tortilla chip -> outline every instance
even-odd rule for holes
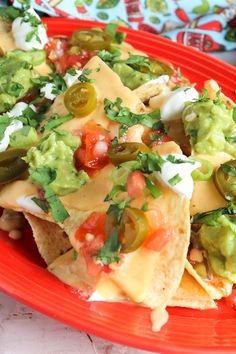
[[[213,285],[205,280],[201,278],[188,261],[186,261],[186,268],[187,270],[192,276],[202,287],[209,295],[212,299],[217,299],[217,300],[230,295],[232,291],[232,284],[231,284],[224,279],[219,277],[218,278],[221,285],[221,287],[217,287]]]
[[[85,259],[81,251],[77,253],[73,248],[61,256],[56,259],[50,264],[48,266],[48,270],[58,278],[64,283],[74,288],[79,290],[84,295],[90,295],[94,288],[97,281],[97,277],[89,275],[87,271],[87,267]]]
[[[133,91],[142,102],[148,102],[152,97],[157,96],[164,92],[169,92],[175,86],[172,82],[168,81],[169,82],[162,82],[158,83],[152,82],[148,82],[140,86],[134,90]]]
[[[195,279],[185,270],[184,274],[182,278],[181,283],[177,291],[171,299],[168,304],[168,306],[173,306],[189,308],[202,310],[209,309],[216,309],[217,305],[209,295]]]
[[[173,236],[164,248],[159,252],[151,251],[141,247],[125,256],[120,266],[109,274],[111,279],[118,285],[128,298],[135,302],[151,308],[155,308],[168,303],[179,286],[184,270],[185,263],[189,242],[190,234],[189,201],[185,198],[180,196],[168,188],[162,187],[162,196],[155,200],[155,207],[168,217],[167,223],[173,230]]]
[[[71,246],[69,239],[65,232],[56,224],[45,220],[40,219],[28,213],[24,213],[25,217],[29,223],[32,229],[33,236],[38,248],[40,254],[47,264],[51,263],[62,254],[72,247]]]

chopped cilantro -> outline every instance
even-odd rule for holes
[[[68,114],[64,116],[59,116],[56,114],[52,116],[51,116],[47,122],[44,126],[44,130],[51,130],[56,128],[66,122],[72,119],[73,117],[73,115],[72,114]]]
[[[188,159],[189,160],[184,160],[180,158],[177,158],[173,155],[168,155],[166,159],[168,161],[172,163],[177,164],[187,163],[194,164],[195,162],[196,161],[192,161]]]
[[[76,250],[74,249],[73,248],[72,255],[72,260],[75,261],[77,260],[78,254]]]
[[[56,177],[56,170],[53,169],[49,167],[39,167],[41,168],[33,169],[29,169],[30,176],[32,180],[44,188],[44,195],[45,199],[50,207],[53,219],[57,222],[64,222],[65,219],[69,217],[69,215],[60,200],[56,195],[50,186],[50,184]]]
[[[142,205],[141,210],[145,212],[149,210],[149,206],[147,202],[146,202]]]
[[[103,264],[107,265],[114,262],[119,262],[120,258],[119,256],[119,252],[121,248],[121,245],[119,241],[119,229],[117,225],[112,231],[110,235],[108,236],[106,241],[104,245],[99,251],[96,257],[96,259],[102,261]]]
[[[178,173],[177,174],[168,180],[168,182],[171,186],[175,186],[177,184],[182,181],[182,179]]]
[[[104,101],[104,109],[107,116],[107,117],[113,121],[120,123],[127,126],[128,127],[130,127],[137,124],[142,124],[147,126],[148,127],[152,127],[154,122],[153,123],[153,118],[148,114],[136,114],[131,112],[128,108],[124,107],[121,106],[122,100],[122,99],[118,97],[114,103],[111,101],[105,98]]]
[[[119,138],[115,137],[111,140],[111,145],[114,146],[118,145],[118,139]]]
[[[71,67],[66,69],[66,73],[67,73],[73,76],[77,75],[77,70],[75,68]]]
[[[137,156],[137,158],[136,159],[139,164],[139,168],[138,169],[145,173],[151,174],[152,173],[156,171],[158,171],[160,172],[162,167],[165,162],[158,153],[152,153],[154,152],[148,153],[142,153],[140,152]]]
[[[225,215],[233,216],[236,212],[236,207],[234,203],[230,202],[227,206],[223,208],[219,208],[208,212],[200,213],[197,214],[193,216],[192,220],[192,224],[205,224],[209,226],[217,226],[217,220],[220,216]]]
[[[145,178],[146,184],[147,189],[148,189],[151,194],[153,198],[159,198],[162,194],[158,187],[155,184],[150,178]]]
[[[78,78],[79,81],[83,83],[84,82],[86,82],[91,83],[95,81],[93,80],[88,78],[88,75],[91,74],[92,70],[90,69],[84,69],[82,72],[82,73]]]
[[[119,131],[119,138],[123,136],[127,133],[128,127],[127,125],[123,124],[121,126],[120,124]]]
[[[17,120],[21,120],[24,125],[28,125],[32,127],[37,128],[40,123],[43,119],[44,118],[42,114],[39,113],[34,111],[29,105],[28,107],[23,110],[22,115],[23,116],[17,117]]]
[[[41,40],[38,33],[38,29],[36,28],[32,30],[33,31],[28,32],[25,38],[26,42],[31,42],[34,37],[35,37],[36,40],[40,43],[41,43]]]
[[[10,22],[19,17],[22,15],[22,10],[16,8],[12,6],[2,6],[4,7],[0,7],[0,17],[4,19],[6,21]]]

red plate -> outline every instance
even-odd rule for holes
[[[25,236],[22,241],[11,241],[4,232],[0,232],[0,288],[24,303],[49,316],[79,329],[116,342],[148,350],[169,353],[203,353],[236,352],[236,312],[222,300],[219,304],[219,310],[202,311],[179,308],[169,308],[170,320],[159,333],[151,332],[150,311],[144,308],[123,304],[101,303],[88,303],[81,300],[76,292],[72,292],[45,269],[39,256],[29,245],[32,241],[26,229]],[[160,37],[147,33],[130,29],[124,29],[127,33],[127,41],[139,49],[152,56],[162,56],[181,68],[182,73],[192,81],[197,83],[200,88],[205,80],[211,78],[217,80],[224,93],[235,100],[236,78],[236,68],[198,52]],[[69,34],[78,28],[98,26],[97,22],[60,19],[51,18],[44,21],[48,24],[49,35],[62,34]]]

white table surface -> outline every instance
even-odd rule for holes
[[[112,343],[94,336],[90,336],[83,332],[71,328],[62,324],[35,311],[28,307],[21,304],[3,293],[0,293],[0,354],[146,354],[150,352],[135,349]],[[236,66],[236,51],[232,52],[216,53],[215,56]]]

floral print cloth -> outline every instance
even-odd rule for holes
[[[236,0],[149,0],[32,0],[31,5],[37,10],[42,11],[51,16],[59,16],[73,18],[88,19],[92,19],[105,22],[114,22],[120,25],[125,26],[158,34],[173,40],[206,52],[228,50],[236,49]],[[15,0],[14,5],[19,7],[22,0]]]

